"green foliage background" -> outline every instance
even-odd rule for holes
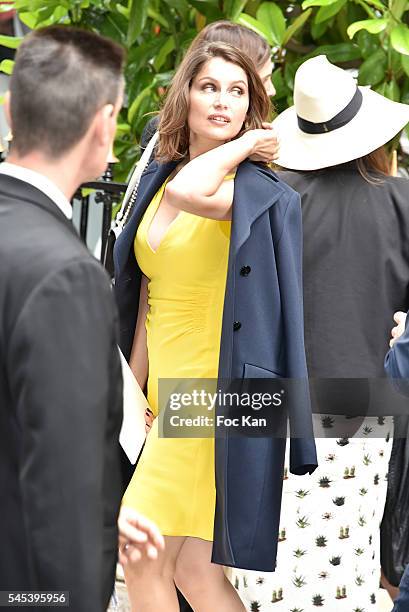
[[[127,85],[126,105],[121,112],[114,153],[120,158],[116,177],[123,180],[139,154],[138,143],[141,132],[151,113],[157,111],[175,68],[192,39],[206,24],[219,19],[226,18],[250,27],[266,38],[272,47],[275,66],[273,80],[277,93],[274,102],[279,112],[292,104],[294,74],[301,63],[311,57],[324,53],[333,62],[345,68],[359,69],[359,84],[372,86],[375,90],[396,101],[409,102],[409,0],[307,0],[303,2],[244,0],[15,0],[15,5],[23,22],[31,28],[57,23],[74,24],[103,34],[117,41],[127,49],[126,81]],[[0,36],[0,44],[16,47],[19,40]],[[5,60],[0,67],[5,72],[12,71],[12,62]],[[392,146],[398,147],[398,138]]]

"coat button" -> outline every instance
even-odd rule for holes
[[[234,331],[238,331],[241,327],[242,326],[241,322],[237,321],[235,321],[233,325],[233,329]]]
[[[240,275],[245,277],[249,275],[251,271],[251,267],[247,265],[245,266],[243,266],[240,271]]]

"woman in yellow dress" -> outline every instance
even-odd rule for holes
[[[216,379],[218,374],[223,312],[229,256],[231,220],[236,168],[251,155],[264,162],[272,161],[276,151],[276,138],[266,122],[270,109],[269,99],[253,64],[236,48],[218,43],[210,43],[197,47],[185,57],[172,82],[160,119],[157,157],[160,161],[181,160],[178,164],[152,162],[145,173],[143,195],[117,245],[117,260],[125,256],[126,264],[117,280],[117,296],[132,279],[130,275],[142,271],[138,312],[132,315],[134,333],[129,363],[142,389],[147,384],[148,400],[156,417],[161,412],[160,379]],[[222,566],[211,562],[216,493],[213,438],[168,438],[159,436],[158,417],[149,434],[141,457],[123,500],[124,507],[131,507],[156,522],[165,537],[165,549],[155,562],[148,559],[125,566],[125,576],[133,611],[171,612],[179,610],[175,582],[195,611],[239,612],[245,610],[234,588],[225,577]],[[300,212],[298,198],[267,172],[249,168],[268,189],[265,211],[274,199],[270,186],[274,183],[285,204],[288,218],[298,234]],[[283,245],[287,239],[286,227],[280,222]],[[244,279],[251,270],[243,265],[240,272]],[[120,311],[129,310],[128,304],[120,304]],[[312,446],[312,451],[310,465],[316,462]],[[132,244],[134,256],[130,256],[128,245]],[[304,368],[305,355],[301,354],[300,363]],[[288,274],[292,276],[290,256]],[[235,331],[242,325],[235,321]],[[121,330],[123,338],[129,328]],[[162,185],[157,179],[163,175]]]

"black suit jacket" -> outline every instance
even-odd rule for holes
[[[116,313],[107,275],[79,239],[70,222],[52,201],[36,188],[14,178],[0,175],[0,478],[1,488],[0,521],[0,590],[65,590],[70,592],[70,609],[76,612],[101,612],[106,609],[113,586],[117,544],[116,520],[121,496],[121,483],[118,438],[122,415],[122,383],[119,358],[116,346]]]

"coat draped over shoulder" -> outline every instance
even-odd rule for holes
[[[298,194],[279,180],[271,169],[245,160],[238,168],[235,179],[231,236],[220,349],[219,368],[220,386],[229,380],[280,377],[296,381],[292,399],[289,403],[290,445],[290,470],[296,474],[312,473],[317,464],[313,434],[304,344],[302,282],[302,234],[300,199]],[[241,437],[225,434],[215,439],[216,502],[212,561],[220,564],[260,571],[274,571],[279,523],[284,459],[286,439],[278,437]],[[120,316],[120,345],[125,356],[129,359],[136,325],[141,274],[133,252],[133,241],[140,221],[154,194],[175,167],[175,163],[159,164],[155,160],[148,167],[141,179],[134,211],[115,248],[115,290]]]

